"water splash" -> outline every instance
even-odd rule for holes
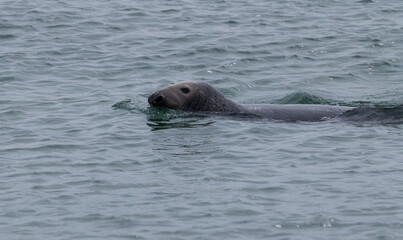
[[[120,101],[112,105],[112,108],[115,110],[132,110],[136,108],[132,105],[132,103],[131,99],[128,99],[127,97],[127,99]]]

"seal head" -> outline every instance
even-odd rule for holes
[[[182,82],[167,87],[153,93],[148,99],[149,105],[159,108],[165,108],[186,111],[197,112],[201,111],[218,112],[241,112],[242,107],[239,105],[226,98],[214,88],[205,82]]]

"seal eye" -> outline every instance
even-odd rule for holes
[[[187,94],[190,92],[189,88],[185,87],[183,87],[180,89],[182,93]]]

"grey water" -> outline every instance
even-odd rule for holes
[[[126,0],[72,1],[62,0],[14,1],[0,0],[0,239],[344,239],[403,239],[403,120],[351,121],[325,121],[313,123],[242,119],[156,110],[148,106],[147,97],[158,89],[180,81],[204,81],[214,86],[228,98],[239,103],[322,104],[395,108],[403,104],[403,5],[400,0],[311,0],[280,1],[210,0],[132,1]]]

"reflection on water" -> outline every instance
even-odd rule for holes
[[[166,129],[177,128],[179,129],[184,128],[190,128],[205,127],[210,125],[214,123],[214,121],[210,121],[203,123],[199,123],[199,120],[195,119],[189,120],[179,118],[175,122],[175,119],[170,121],[151,121],[147,122],[147,124],[151,129],[153,131]]]
[[[157,152],[163,157],[167,159],[173,159],[182,158],[186,159],[190,156],[199,156],[200,159],[205,159],[214,154],[221,152],[215,140],[216,136],[216,132],[207,128],[210,127],[214,128],[213,121],[199,120],[193,119],[189,120],[183,119],[178,119],[176,120],[168,121],[148,122],[147,124],[151,129],[152,133],[149,140],[153,143],[152,149]],[[198,131],[193,131],[196,127]],[[200,128],[206,128],[204,131]],[[167,130],[165,131],[156,131],[158,130]]]

